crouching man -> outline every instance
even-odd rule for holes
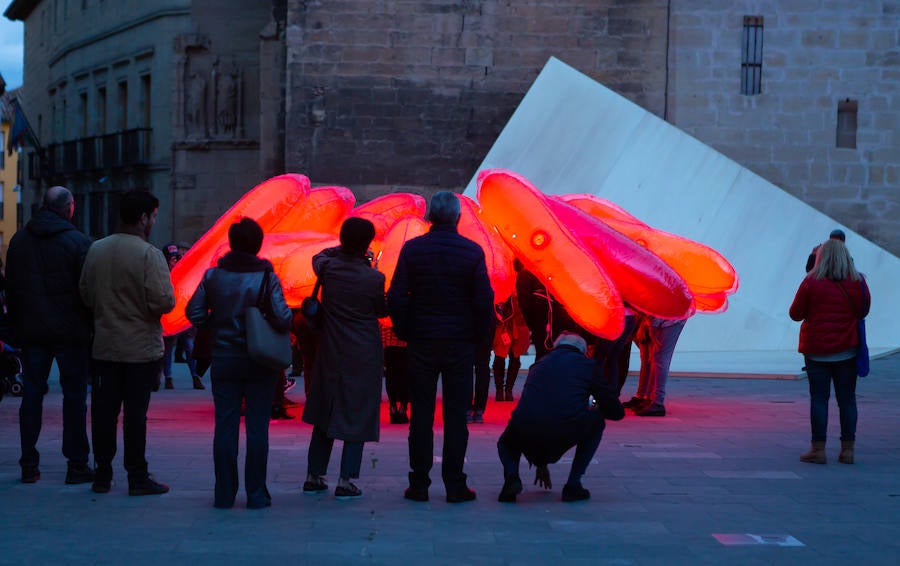
[[[589,499],[591,493],[581,485],[581,479],[599,445],[605,425],[605,419],[620,420],[624,417],[624,409],[618,400],[616,391],[610,388],[603,377],[601,367],[593,360],[585,357],[586,341],[577,334],[563,331],[555,341],[553,350],[538,361],[530,370],[519,402],[498,442],[498,454],[504,469],[505,482],[498,498],[500,502],[515,502],[517,496],[522,490],[522,483],[518,472],[521,455],[537,467],[535,483],[550,490],[552,486],[547,465],[558,461],[573,445],[576,449],[568,479],[562,490],[562,501],[577,501]],[[595,402],[589,401],[591,395]]]

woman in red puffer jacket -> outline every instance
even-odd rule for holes
[[[856,358],[859,342],[857,321],[869,312],[870,294],[864,279],[856,270],[845,244],[838,239],[828,239],[818,250],[815,266],[801,283],[789,311],[792,320],[802,321],[798,349],[805,357],[811,399],[810,416],[812,432],[812,450],[800,456],[803,462],[826,464],[825,452],[829,397],[832,381],[840,412],[841,442],[840,462],[852,465],[857,417],[855,392],[857,379]]]

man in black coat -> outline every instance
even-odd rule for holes
[[[433,457],[433,428],[438,376],[442,376],[444,432],[442,475],[448,503],[475,500],[475,492],[468,488],[463,468],[468,438],[466,417],[473,393],[472,372],[476,345],[489,341],[493,327],[493,294],[488,277],[484,253],[480,246],[458,234],[457,227],[460,216],[460,205],[457,195],[448,191],[435,193],[430,203],[429,218],[432,224],[429,233],[405,242],[388,293],[388,307],[396,335],[408,343],[408,366],[412,412],[410,421],[409,450],[410,463],[409,486],[404,497],[416,501],[427,501]]]
[[[68,461],[67,484],[87,483],[93,481],[93,471],[88,464],[90,450],[86,429],[86,400],[91,334],[91,320],[89,312],[80,299],[78,284],[84,260],[92,241],[70,222],[74,212],[74,198],[66,187],[55,186],[47,189],[41,210],[11,240],[7,254],[7,289],[8,307],[18,345],[23,351],[24,373],[24,393],[19,413],[21,446],[21,479],[23,483],[34,483],[40,478],[39,455],[36,446],[41,429],[42,404],[53,359],[57,362],[63,395],[63,434],[62,451]]]
[[[507,427],[498,441],[498,453],[504,468],[505,483],[498,498],[500,502],[515,502],[517,494],[522,491],[522,483],[518,472],[520,457],[524,454],[528,461],[537,466],[536,482],[549,490],[552,486],[547,465],[558,461],[564,453],[575,445],[576,449],[568,479],[562,491],[562,501],[576,501],[588,499],[591,493],[581,485],[581,479],[599,445],[605,425],[604,419],[621,420],[624,416],[624,410],[618,399],[617,392],[606,383],[600,365],[585,356],[586,342],[579,334],[567,331],[561,333],[554,344],[554,349],[531,367],[519,402],[512,414]]]

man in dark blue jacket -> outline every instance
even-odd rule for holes
[[[489,340],[493,326],[493,294],[488,277],[484,253],[480,246],[458,234],[457,227],[460,216],[460,203],[455,193],[443,191],[435,194],[430,202],[429,219],[432,224],[429,233],[405,242],[388,293],[388,306],[396,335],[408,342],[411,413],[409,440],[410,473],[405,498],[416,501],[427,501],[433,457],[433,430],[438,376],[442,376],[444,432],[442,475],[448,503],[475,500],[475,492],[468,488],[463,467],[468,438],[466,417],[473,393],[472,376],[475,346]]]
[[[87,465],[90,451],[86,429],[86,395],[91,336],[91,320],[89,311],[79,298],[78,283],[85,257],[92,241],[70,222],[74,212],[74,198],[66,187],[55,186],[48,189],[44,197],[43,206],[24,228],[13,235],[7,254],[7,286],[8,308],[18,346],[23,349],[24,369],[24,393],[19,413],[20,423],[22,483],[34,483],[40,478],[39,455],[36,447],[41,428],[43,399],[53,358],[57,362],[63,397],[63,432],[62,451],[68,461],[67,484],[87,483],[93,481],[93,470]]]
[[[617,392],[606,383],[600,365],[585,356],[586,346],[585,340],[577,334],[567,331],[561,333],[554,344],[554,349],[534,364],[530,370],[519,402],[512,414],[508,425],[498,441],[498,453],[504,468],[505,482],[498,499],[502,502],[515,502],[517,494],[523,490],[518,471],[521,454],[537,468],[535,483],[550,489],[552,486],[547,465],[558,461],[564,453],[575,445],[576,449],[568,479],[562,491],[562,501],[576,501],[588,499],[591,493],[581,485],[581,479],[599,445],[605,425],[604,419],[621,420],[624,416],[624,410],[618,399]]]

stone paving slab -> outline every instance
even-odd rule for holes
[[[19,484],[18,398],[0,400],[0,564],[220,564],[274,562],[280,564],[539,564],[698,565],[860,564],[897,565],[900,555],[900,354],[872,361],[872,375],[860,381],[857,463],[851,467],[837,463],[838,441],[837,405],[831,401],[827,466],[800,463],[797,456],[808,448],[808,394],[806,381],[673,378],[670,382],[666,418],[627,418],[610,424],[583,484],[593,492],[591,501],[566,505],[559,498],[572,453],[551,468],[555,488],[548,492],[531,485],[533,474],[522,464],[525,491],[514,506],[495,501],[503,480],[495,446],[512,406],[490,402],[484,425],[471,425],[467,469],[479,500],[461,505],[446,504],[436,463],[430,503],[417,504],[403,499],[407,468],[407,426],[389,424],[383,407],[381,442],[366,445],[360,486],[366,495],[359,501],[337,501],[330,493],[311,497],[300,492],[311,428],[297,420],[272,423],[268,482],[275,504],[267,510],[246,510],[241,492],[234,510],[212,509],[212,405],[209,391],[193,391],[187,374],[176,374],[176,390],[156,392],[150,402],[148,452],[151,471],[173,491],[160,497],[129,498],[120,458],[114,463],[116,479],[111,494],[94,495],[87,486],[64,486],[65,462],[61,454],[61,394],[55,381],[45,401],[44,426],[40,442],[42,479],[36,485]],[[754,535],[767,544],[727,546],[712,535]],[[336,484],[340,442],[333,453],[329,483]],[[791,536],[804,546],[778,546]],[[636,383],[630,379],[622,395],[628,399]],[[301,386],[288,395],[302,402]],[[442,439],[438,429],[435,444],[438,458]]]

